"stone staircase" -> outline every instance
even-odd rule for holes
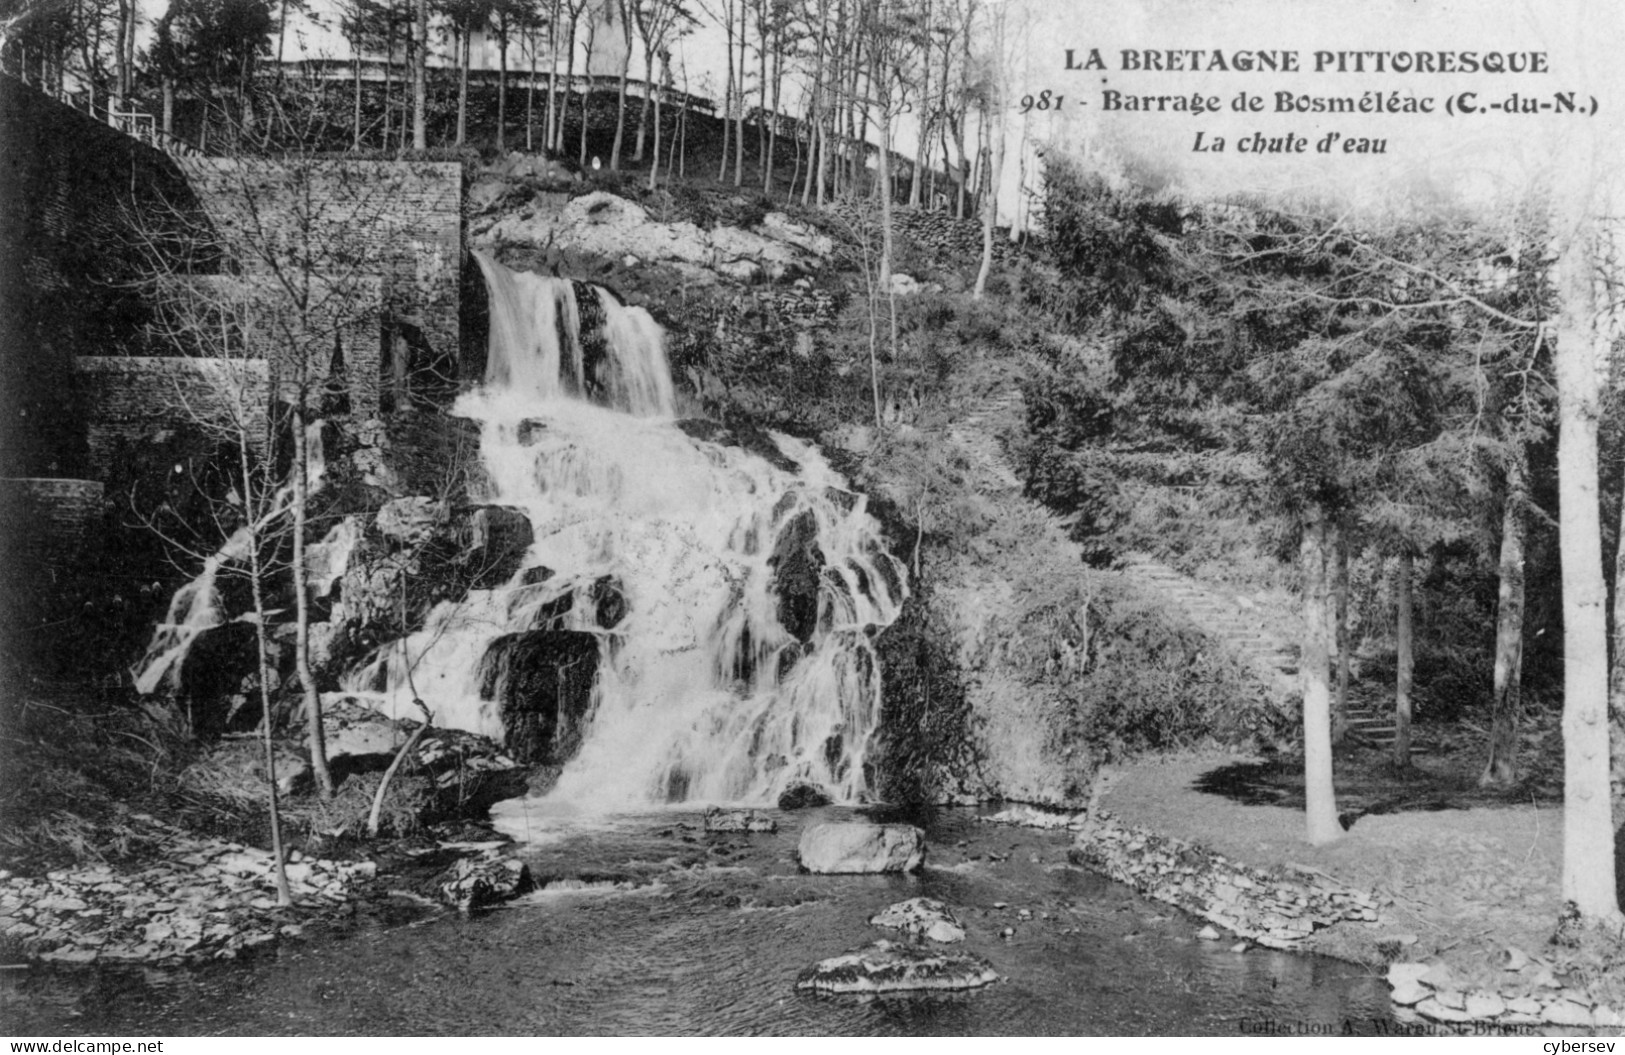
[[[1284,712],[1297,713],[1302,690],[1298,678],[1298,648],[1291,629],[1292,619],[1250,597],[1225,595],[1144,555],[1135,554],[1125,559],[1122,572],[1133,581],[1156,591],[1184,611],[1199,628],[1222,643],[1260,677]],[[1392,712],[1350,699],[1348,705],[1348,736],[1369,748],[1391,748],[1397,735]]]
[[[1377,748],[1391,748],[1398,736],[1393,712],[1380,712],[1368,705],[1358,704],[1351,700],[1347,712],[1349,722],[1348,735],[1366,746]],[[1417,753],[1418,748],[1413,738],[1412,753]]]
[[[1301,686],[1298,676],[1298,613],[1273,599],[1218,589],[1182,574],[1146,554],[1130,554],[1121,561],[1121,573],[1130,581],[1163,597],[1189,616],[1192,622],[1252,670],[1278,707],[1286,714],[1297,714],[1301,706]],[[949,433],[981,472],[981,479],[1011,493],[1020,493],[1022,484],[1006,458],[996,436],[1021,412],[1022,395],[1016,384],[995,384],[981,399],[971,402]],[[1396,736],[1392,714],[1349,699],[1349,735],[1365,745],[1378,748],[1391,747]]]
[[[1124,577],[1163,596],[1188,615],[1196,626],[1218,641],[1255,673],[1281,708],[1289,712],[1296,709],[1296,699],[1301,690],[1298,683],[1298,649],[1282,616],[1248,597],[1225,595],[1143,554],[1130,554],[1121,562]]]

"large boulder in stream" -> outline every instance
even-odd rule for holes
[[[839,993],[871,993],[924,990],[959,990],[980,987],[999,980],[999,976],[984,959],[968,954],[942,952],[881,939],[854,952],[824,960],[802,973],[796,988]]]
[[[942,902],[927,898],[919,897],[896,903],[869,919],[871,925],[915,934],[939,943],[951,943],[963,941],[966,935],[963,927]]]
[[[533,881],[527,865],[513,858],[462,858],[453,863],[435,882],[442,901],[466,913],[509,900],[533,889]]]
[[[504,635],[493,641],[480,663],[481,698],[498,702],[505,731],[505,747],[513,757],[524,763],[563,763],[578,751],[599,660],[598,638],[591,633],[562,630],[541,630]]]
[[[704,831],[711,833],[771,833],[777,831],[777,822],[762,811],[751,809],[732,809],[713,807],[704,814]]]
[[[777,803],[779,809],[789,811],[807,808],[815,808],[829,805],[832,799],[826,790],[817,784],[803,780],[794,780],[780,793]]]
[[[890,824],[883,825],[859,822],[833,822],[811,826],[803,832],[798,851],[802,867],[813,873],[857,873],[912,872],[922,865],[926,850],[923,830],[910,825]]]

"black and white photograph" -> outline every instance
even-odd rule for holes
[[[1521,1038],[1520,1051],[1611,1052],[1625,1014],[1625,9],[1589,0],[0,0],[0,1031],[11,1052],[202,1053],[200,1038],[328,1038],[860,1037],[1359,1038]]]

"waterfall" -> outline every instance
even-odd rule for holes
[[[245,525],[234,532],[220,550],[206,559],[199,575],[175,592],[163,621],[159,623],[142,659],[131,671],[136,691],[142,694],[155,693],[161,687],[178,688],[181,665],[194,640],[204,631],[223,624],[226,620],[222,610],[216,581],[226,563],[246,558],[251,540],[250,528]]]
[[[245,575],[249,572],[241,566],[247,559],[256,534],[274,530],[275,522],[287,512],[295,491],[291,481],[283,483],[269,498],[259,522],[237,526],[218,551],[205,558],[200,574],[176,591],[141,660],[130,669],[136,692],[143,694],[179,689],[181,671],[190,648],[200,633],[228,622],[218,590],[219,576],[230,569]],[[307,553],[307,568],[312,568],[312,581],[320,584],[318,593],[325,596],[342,570],[359,535],[359,524],[348,517]],[[306,425],[306,487],[312,495],[321,487],[326,470],[321,420]]]
[[[646,312],[623,304],[605,289],[510,270],[476,252],[491,295],[490,349],[484,386],[462,396],[453,412],[479,421],[490,502],[520,509],[531,522],[534,542],[511,582],[436,607],[420,632],[386,646],[346,677],[345,690],[393,715],[412,715],[414,694],[433,707],[437,723],[498,736],[504,733],[503,705],[517,673],[516,635],[563,630],[597,643],[597,669],[576,752],[567,762],[550,798],[595,810],[677,801],[769,802],[793,779],[812,780],[848,802],[866,790],[865,757],[881,708],[880,674],[869,635],[893,621],[907,592],[905,570],[885,549],[877,521],[812,445],[771,433],[772,458],[693,437],[677,426],[662,330]],[[607,590],[620,600],[607,618],[602,600]]]

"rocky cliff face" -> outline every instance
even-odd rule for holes
[[[1003,798],[1060,805],[1083,801],[1093,772],[1092,756],[1067,730],[1066,684],[1081,671],[1088,638],[1086,590],[1067,577],[1078,566],[1060,531],[1025,503],[1008,471],[989,463],[988,436],[959,422],[929,432],[892,420],[885,435],[842,419],[815,436],[887,514],[892,550],[901,558],[913,547],[911,598],[898,620],[875,637],[887,693],[866,776],[871,791],[890,801],[971,801]],[[821,350],[859,343],[857,315],[842,319],[841,305],[865,288],[861,277],[841,268],[851,252],[814,225],[769,210],[754,216],[748,228],[662,219],[643,205],[600,191],[573,197],[531,189],[523,178],[492,176],[471,187],[469,238],[506,262],[613,282],[616,294],[669,320],[686,405],[702,412],[681,425],[691,436],[784,460],[763,425],[781,429],[798,421],[780,382],[783,369],[803,372],[810,392],[823,383],[820,371],[849,372]],[[472,500],[482,491],[471,423],[421,409],[389,423],[352,423],[330,447],[329,511],[353,523],[344,558],[318,602],[312,636],[320,680],[327,691],[381,645],[423,629],[435,607],[511,581],[532,541],[530,524],[519,511]],[[599,629],[612,630],[627,610],[622,583],[593,582],[588,598],[567,598],[573,623],[541,612],[532,627],[499,638],[478,661],[489,704],[500,714],[508,751],[522,761],[557,767],[579,749],[600,656],[596,636],[579,628],[582,612],[595,612]],[[990,537],[983,550],[922,540],[928,510],[909,492],[915,481],[875,451],[900,437],[922,447],[954,452],[971,467],[947,502],[987,506],[979,522]],[[814,631],[826,567],[814,524],[794,517],[773,543],[769,564],[779,623],[804,646]],[[250,637],[231,623],[214,631],[186,684],[194,696],[244,697],[254,678]],[[741,342],[780,373],[734,372],[727,384],[716,385],[718,361],[737,354]],[[279,677],[291,674],[290,649],[281,647]]]
[[[1005,510],[1027,509],[1032,520],[1000,534],[1011,544],[991,557],[931,550],[920,563],[905,612],[876,642],[885,672],[886,700],[869,784],[889,800],[973,801],[1003,798],[1059,805],[1085,800],[1095,764],[1085,745],[1072,742],[1066,728],[1065,684],[1081,672],[1087,620],[1086,587],[1065,578],[1078,564],[1061,531],[1022,499],[1009,471],[979,463],[963,486],[999,496]],[[747,229],[664,219],[651,209],[600,190],[576,197],[524,189],[521,181],[492,177],[472,186],[470,239],[514,266],[598,276],[632,301],[662,312],[676,331],[673,342],[696,350],[686,381],[694,389],[718,356],[731,355],[738,339],[769,345],[756,353],[810,371],[829,368],[807,349],[843,343],[838,306],[865,289],[860,275],[844,270],[854,253],[815,226],[774,211],[763,211]],[[730,427],[696,421],[684,428],[712,440],[773,452],[751,420],[760,407],[779,405],[764,374],[761,393],[737,384],[692,393]],[[814,617],[822,556],[802,543],[792,524],[773,557],[782,623],[795,634]],[[875,436],[867,429],[838,428],[814,437],[839,454],[867,457]],[[919,528],[895,505],[888,532],[899,555],[916,541]],[[985,463],[987,436],[943,435],[926,443],[970,444]],[[1040,604],[1029,595],[1036,569],[1053,597]],[[702,319],[711,332],[683,332]],[[781,413],[762,423],[785,427]]]

